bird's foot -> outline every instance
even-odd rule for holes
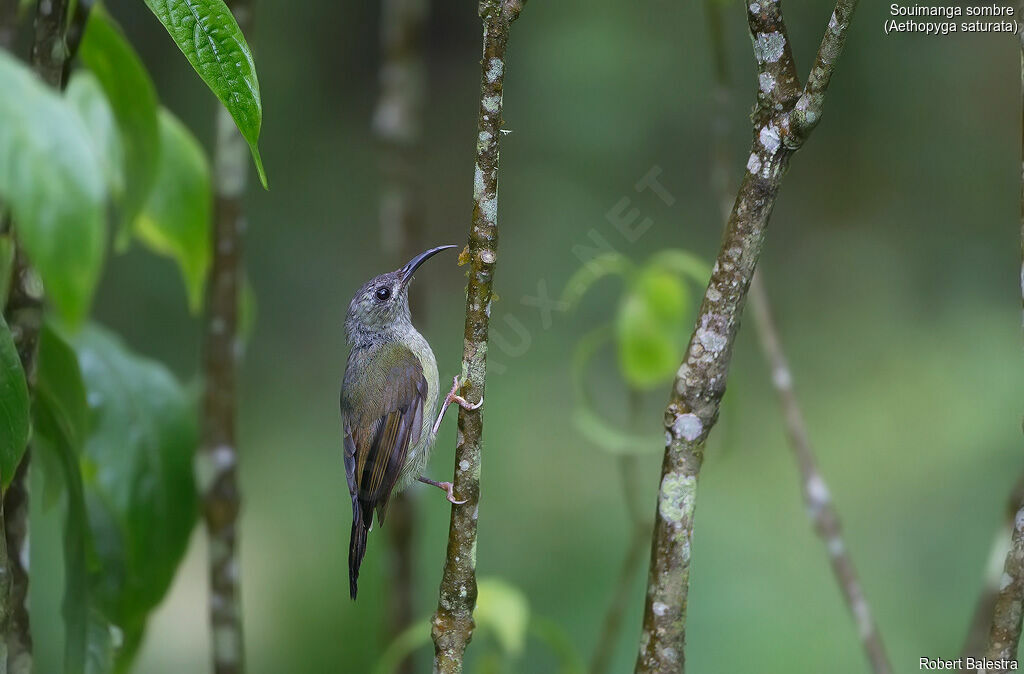
[[[453,378],[453,385],[445,400],[445,404],[456,403],[462,408],[470,411],[479,409],[483,403],[483,396],[478,403],[470,403],[464,398],[457,393],[463,383],[459,381],[459,376]]]
[[[426,484],[434,486],[446,492],[448,501],[456,505],[461,505],[466,503],[466,500],[457,500],[454,495],[454,486],[452,482],[439,482],[423,477],[419,477],[418,480]]]

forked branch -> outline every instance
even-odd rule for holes
[[[723,242],[702,302],[684,361],[679,369],[665,416],[667,439],[659,491],[637,672],[679,672],[684,668],[685,626],[697,485],[707,437],[717,420],[741,314],[763,243],[767,224],[784,174],[793,152],[802,145],[813,126],[793,124],[796,105],[808,91],[800,88],[793,64],[780,1],[768,0],[748,4],[748,23],[759,73],[757,106],[754,116],[752,150],[727,223]],[[845,21],[830,23],[824,44],[842,46],[856,0],[839,0],[839,6],[848,8]],[[827,74],[816,75],[822,99],[838,54],[828,47]]]

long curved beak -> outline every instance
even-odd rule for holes
[[[402,285],[407,286],[417,269],[427,260],[436,254],[447,249],[457,248],[457,245],[445,245],[429,249],[417,255],[399,270]]]

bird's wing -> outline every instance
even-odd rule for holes
[[[383,522],[390,496],[404,464],[410,444],[415,444],[422,427],[427,385],[419,359],[405,346],[397,344],[378,347],[359,369],[362,375],[359,384],[346,380],[342,395],[342,411],[345,427],[345,461],[350,491],[367,513],[377,509],[379,522]]]

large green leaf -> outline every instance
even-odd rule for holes
[[[266,189],[267,181],[258,149],[258,142],[262,121],[262,106],[254,59],[243,34],[230,10],[222,0],[146,0],[147,5],[161,22],[198,74],[226,107],[249,145],[262,184]]]
[[[50,420],[54,425],[46,434],[51,443],[56,445],[63,441],[77,451],[81,451],[89,432],[89,413],[86,390],[76,353],[68,343],[50,325],[45,324],[40,333],[37,362],[36,387],[35,391],[37,404],[46,407],[50,414]]]
[[[104,252],[105,190],[103,166],[96,153],[84,122],[65,101],[7,53],[0,51],[0,197],[10,208],[19,238],[42,280],[52,304],[69,324],[76,325],[85,317],[101,270]]]
[[[111,195],[117,200],[122,199],[125,188],[125,170],[124,149],[121,137],[113,111],[100,83],[96,76],[87,70],[77,70],[72,75],[65,91],[65,98],[74,107],[89,129],[94,148],[104,168],[104,175]]]
[[[192,135],[169,111],[162,109],[160,114],[161,156],[156,183],[136,223],[137,235],[149,248],[176,261],[184,279],[191,310],[196,313],[202,305],[204,283],[211,259],[210,229],[212,214],[212,195],[209,166],[202,148]]]
[[[155,179],[160,151],[160,137],[157,117],[158,101],[155,87],[140,59],[115,22],[100,5],[95,5],[90,12],[79,52],[81,60],[97,77],[114,113],[123,146],[125,189],[119,205],[121,226],[117,238],[119,247],[127,246],[130,234],[130,227],[145,203]]]
[[[83,484],[79,461],[79,451],[88,431],[86,394],[76,355],[69,345],[48,325],[44,325],[40,335],[37,363],[37,379],[33,415],[40,440],[36,444],[37,454],[33,465],[43,469],[46,501],[59,483],[61,493],[67,494],[64,533],[65,588],[63,606],[65,629],[65,673],[70,674],[101,674],[109,660],[103,657],[110,649],[109,624],[97,611],[89,579],[95,560],[87,517]]]
[[[25,376],[14,341],[6,323],[0,313],[0,475],[4,489],[9,485],[16,469],[24,454],[30,431],[30,417],[29,396]]]
[[[191,460],[198,440],[191,401],[182,387],[162,365],[130,353],[117,338],[97,328],[88,328],[77,341],[77,349],[92,413],[92,431],[83,449],[82,464],[90,524],[99,562],[92,580],[99,604],[108,618],[124,632],[125,647],[118,654],[120,660],[131,656],[142,635],[147,615],[165,595],[184,552],[197,517],[198,505]]]
[[[616,339],[618,347],[620,368],[625,379],[633,388],[648,389],[656,387],[671,379],[681,361],[683,323],[689,302],[685,285],[672,273],[649,268],[644,271],[622,299],[616,319]]]

